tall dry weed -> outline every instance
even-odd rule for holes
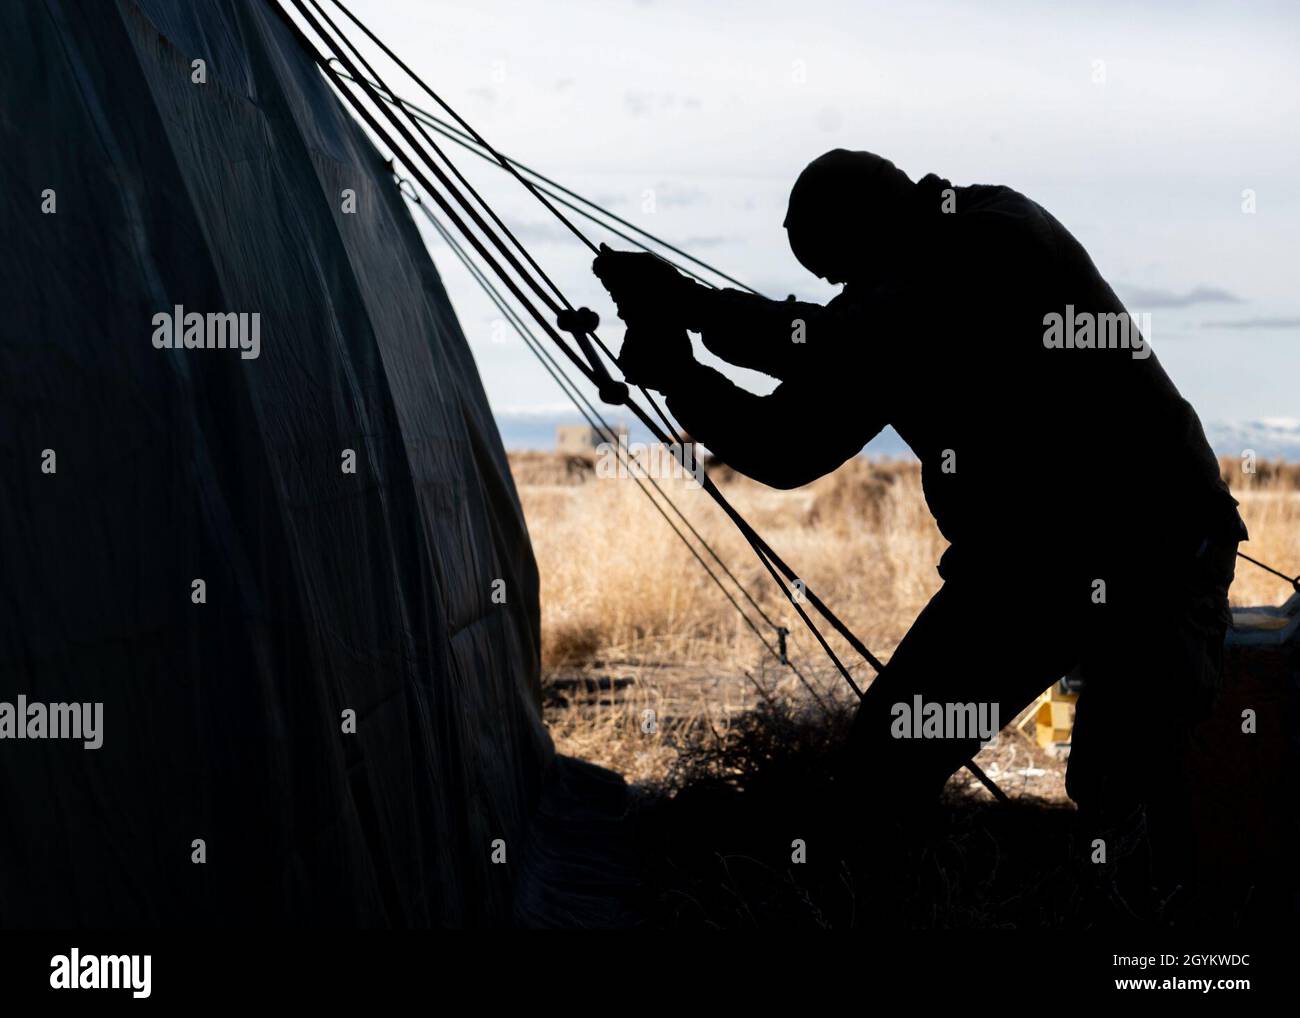
[[[599,663],[691,663],[706,667],[751,663],[762,651],[755,636],[632,481],[596,478],[588,458],[526,452],[511,456],[541,573],[544,667],[551,671]],[[722,467],[711,473],[738,508],[826,602],[879,653],[888,655],[941,582],[934,568],[946,545],[925,506],[917,463],[878,463],[856,458],[832,474],[793,492],[770,490]],[[1244,474],[1238,461],[1225,458],[1222,472],[1239,500],[1252,539],[1242,550],[1285,571],[1300,572],[1300,463],[1258,463],[1255,474]],[[735,529],[703,492],[680,481],[659,481],[775,623],[790,627],[793,657],[820,669],[820,652]],[[1234,604],[1277,604],[1289,594],[1288,584],[1240,561],[1231,596]],[[756,615],[706,553],[705,560],[756,620]]]

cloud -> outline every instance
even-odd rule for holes
[[[597,205],[608,208],[627,206],[629,199],[626,194],[615,192],[597,192],[585,196]]]
[[[1186,307],[1197,304],[1208,303],[1241,303],[1241,298],[1227,291],[1215,287],[1197,286],[1183,295],[1172,291],[1126,286],[1120,286],[1127,305],[1144,309]]]
[[[698,248],[714,247],[728,242],[731,238],[715,235],[708,236],[690,236],[684,239],[678,246],[688,251]]]
[[[1205,427],[1206,435],[1214,451],[1220,455],[1237,456],[1247,449],[1253,450],[1262,458],[1300,459],[1300,419],[1281,417],[1266,417],[1250,420],[1232,420],[1208,422]]]
[[[656,203],[664,207],[687,207],[699,204],[708,198],[708,194],[704,190],[665,182],[658,182],[653,187]]]
[[[628,115],[633,118],[640,118],[656,109],[667,110],[680,106],[689,109],[700,109],[703,103],[700,97],[693,95],[680,96],[676,93],[671,91],[658,92],[633,90],[624,91],[623,106]]]
[[[1300,318],[1290,318],[1277,317],[1273,318],[1252,318],[1236,320],[1212,321],[1203,322],[1201,327],[1212,328],[1255,329],[1285,329],[1300,328]]]

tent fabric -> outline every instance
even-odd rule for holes
[[[13,44],[0,67],[0,215],[5,313],[0,319],[0,538],[0,701],[103,703],[103,747],[91,750],[72,740],[0,740],[0,925],[13,926],[284,924],[471,926],[509,921],[531,840],[529,823],[555,756],[540,719],[538,580],[521,508],[468,345],[413,222],[377,153],[268,4],[235,0],[38,0],[0,6],[0,29]],[[154,314],[259,313],[260,351],[154,348]]]

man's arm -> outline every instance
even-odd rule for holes
[[[651,254],[602,250],[592,267],[618,304],[620,316],[627,322],[682,325],[701,334],[705,347],[731,363],[786,380],[802,374],[813,352],[832,351],[861,334],[862,310],[843,293],[824,307],[813,303],[770,300],[761,296],[732,289],[714,289],[694,282]]]
[[[690,435],[728,465],[767,486],[784,489],[799,487],[835,469],[855,454],[888,423],[883,414],[863,406],[859,393],[836,382],[786,381],[765,397],[741,389],[719,372],[692,360],[678,373],[666,392],[668,406]]]
[[[683,314],[687,328],[700,334],[705,347],[727,362],[759,371],[779,379],[789,379],[799,374],[807,357],[810,337],[815,335],[823,349],[832,343],[830,332],[839,328],[841,317],[830,307],[794,300],[776,301],[754,294],[732,289],[712,289],[690,282],[683,295]]]
[[[732,289],[711,289],[692,283],[683,296],[682,308],[687,329],[700,334],[705,347],[729,363],[756,370],[782,380],[794,380],[811,370],[821,371],[825,364],[861,342],[869,327],[872,305],[864,304],[859,293],[845,291],[824,305],[790,299],[778,301]]]

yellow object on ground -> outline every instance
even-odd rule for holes
[[[1022,731],[1032,722],[1035,728],[1034,736],[1041,748],[1050,751],[1059,751],[1070,744],[1077,693],[1065,691],[1063,681],[1058,681],[1042,694],[1029,709],[1020,723]]]

